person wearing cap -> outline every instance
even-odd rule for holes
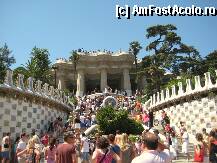
[[[143,140],[142,148],[143,146],[143,151],[141,155],[137,157],[132,160],[132,163],[170,163],[171,161],[170,154],[168,149],[164,149],[163,151],[159,151],[158,149],[160,144],[158,140],[158,138],[155,134],[148,132],[144,135]]]
[[[63,144],[59,144],[57,148],[56,155],[56,163],[77,163],[78,161],[76,156],[75,145],[74,147],[75,140],[74,133],[70,131],[68,131],[64,133],[64,142]]]
[[[20,153],[22,151],[26,149],[27,143],[27,137],[26,133],[22,133],[20,137],[20,140],[17,146],[16,153]],[[26,162],[24,154],[23,156],[18,156],[18,162],[21,163],[25,163]]]

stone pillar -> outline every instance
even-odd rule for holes
[[[78,70],[77,75],[77,87],[76,96],[83,96],[84,92],[84,83],[85,85],[84,76],[84,72],[82,70]]]
[[[60,75],[59,73],[57,79],[56,83],[57,81],[56,85],[58,89],[62,90],[66,89],[66,83],[64,75],[61,75],[65,73],[63,71],[59,72],[62,74]]]
[[[130,80],[129,69],[124,69],[123,71],[123,75],[124,89],[127,93],[128,96],[131,96],[132,95],[131,84]]]
[[[104,69],[102,69],[101,72],[101,76],[100,83],[101,81],[100,85],[100,88],[102,92],[104,92],[106,87],[107,87],[107,71]]]

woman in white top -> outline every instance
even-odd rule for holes
[[[187,159],[189,160],[189,152],[188,154],[189,150],[188,152],[189,140],[189,136],[187,131],[186,128],[183,128],[182,143],[182,153],[183,153],[187,155]]]

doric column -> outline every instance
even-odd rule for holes
[[[82,70],[78,70],[77,75],[77,87],[76,96],[83,96],[84,92],[84,72]]]
[[[123,75],[124,89],[127,93],[128,96],[131,96],[132,95],[131,86],[130,77],[129,73],[129,69],[124,69],[123,71]]]
[[[100,85],[100,88],[102,92],[104,92],[106,87],[107,87],[107,73],[106,69],[102,69],[101,72],[101,78],[100,83],[101,81]]]

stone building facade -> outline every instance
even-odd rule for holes
[[[101,92],[104,92],[105,88],[109,87],[113,89],[113,91],[116,89],[126,91],[128,95],[132,95],[132,78],[130,75],[130,71],[135,68],[134,63],[134,56],[128,53],[124,52],[113,53],[105,52],[87,52],[89,53],[82,52],[78,52],[79,56],[79,59],[76,67],[77,71],[75,71],[74,64],[72,61],[67,61],[63,59],[58,59],[54,66],[57,67],[56,74],[56,78],[58,82],[62,89],[67,88],[74,87],[77,96],[81,96],[89,93],[95,89]]]

